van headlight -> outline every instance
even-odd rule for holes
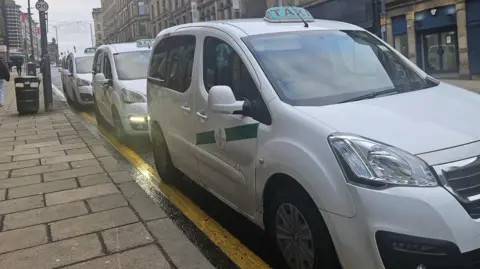
[[[347,134],[334,134],[327,139],[331,145],[343,168],[348,170],[346,178],[352,182],[373,187],[398,186],[433,187],[438,185],[437,179],[428,165],[421,159],[409,153],[394,147],[374,141],[358,136]]]
[[[144,103],[147,101],[145,96],[142,95],[133,91],[128,90],[126,89],[122,89],[121,91],[123,99],[125,102],[126,103]]]

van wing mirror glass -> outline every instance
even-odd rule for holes
[[[209,92],[208,99],[208,103],[209,107],[214,113],[225,114],[232,114],[236,112],[243,112],[244,101],[237,101],[233,93],[232,89],[228,86],[213,86]]]
[[[106,79],[104,74],[102,73],[97,73],[96,75],[95,73],[94,79],[96,83],[103,84],[108,84],[109,82],[110,81]]]

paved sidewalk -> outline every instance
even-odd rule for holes
[[[442,79],[443,82],[453,85],[469,90],[477,92],[480,92],[480,80],[446,80]]]
[[[16,113],[13,79],[6,86],[6,106],[0,109],[0,269],[67,268],[71,269],[164,268],[208,269],[213,267],[197,248],[135,182],[129,171],[111,152],[105,141],[94,136],[79,117],[69,110],[61,110],[20,117]]]

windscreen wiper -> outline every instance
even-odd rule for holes
[[[356,97],[339,102],[340,103],[345,103],[363,100],[367,99],[371,99],[375,98],[379,96],[395,93],[404,93],[405,91],[404,89],[394,88],[392,89],[384,90],[376,92],[372,92],[367,94]]]

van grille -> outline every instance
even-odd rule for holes
[[[469,163],[463,166],[459,167],[452,166],[444,170],[442,168],[442,173],[446,181],[446,186],[460,201],[470,215],[474,218],[480,218],[480,158],[477,157],[472,159]]]

